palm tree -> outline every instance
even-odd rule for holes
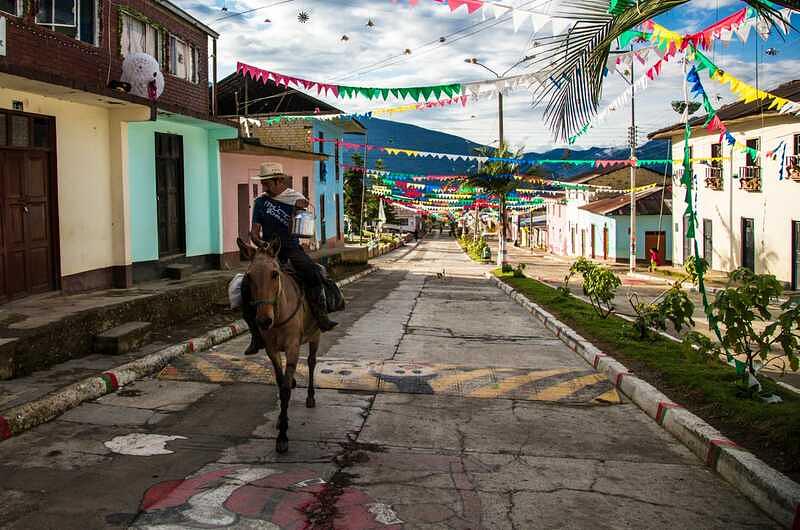
[[[470,187],[483,189],[486,193],[497,198],[499,203],[501,229],[498,239],[497,265],[502,267],[507,264],[506,239],[507,232],[506,211],[506,199],[508,194],[517,189],[520,183],[519,176],[519,163],[502,160],[493,160],[481,164],[473,171],[468,174],[465,184]],[[476,149],[478,156],[507,159],[517,159],[522,157],[522,149],[512,152],[503,144],[495,150],[487,147]],[[544,172],[539,166],[533,166],[527,171],[526,175],[543,176]],[[477,218],[478,212],[476,207],[475,214]]]
[[[528,63],[531,70],[535,71],[539,84],[532,88],[534,104],[545,104],[544,118],[556,137],[563,140],[579,130],[595,113],[600,100],[605,69],[611,46],[625,32],[656,16],[688,2],[688,0],[594,0],[565,0],[553,15],[571,18],[578,21],[568,32],[543,41],[537,41],[535,59]],[[772,24],[786,21],[777,9],[778,6],[798,8],[798,0],[745,0],[751,7]]]

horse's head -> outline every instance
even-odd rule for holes
[[[257,240],[256,245],[244,243],[241,239],[236,239],[240,249],[250,260],[250,265],[247,272],[247,276],[250,288],[251,298],[250,303],[256,308],[256,321],[262,329],[267,330],[272,327],[276,319],[281,290],[280,267],[277,255],[280,249],[280,242],[276,240],[269,244]]]

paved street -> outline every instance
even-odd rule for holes
[[[317,372],[317,408],[305,409],[307,368],[301,365],[289,415],[289,452],[280,456],[274,452],[278,400],[264,356],[241,357],[247,338],[241,337],[201,354],[181,357],[156,376],[74,409],[57,420],[0,444],[0,528],[60,529],[119,528],[363,529],[376,528],[593,528],[774,528],[772,521],[615,390],[614,386],[482,276],[486,268],[468,261],[453,239],[435,238],[375,260],[381,270],[346,288],[348,310],[336,315],[342,325],[324,337]]]

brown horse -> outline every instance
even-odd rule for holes
[[[308,368],[308,382],[306,406],[310,408],[315,407],[314,373],[320,337],[320,331],[304,294],[294,277],[281,270],[277,255],[280,247],[279,243],[266,244],[260,241],[254,246],[237,239],[240,250],[251,260],[247,273],[251,296],[250,304],[256,308],[256,320],[265,345],[266,352],[272,362],[276,383],[278,387],[281,405],[277,428],[279,432],[276,442],[276,452],[281,453],[288,451],[288,408],[292,389],[296,386],[295,377],[301,344],[309,343]],[[284,370],[281,360],[281,352],[285,352],[286,362]]]

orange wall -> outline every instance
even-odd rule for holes
[[[264,162],[274,162],[281,163],[285,172],[293,176],[293,188],[302,193],[302,176],[309,176],[310,196],[314,197],[313,160],[302,160],[273,156],[263,156],[226,153],[222,152],[220,156],[221,164],[222,200],[223,204],[222,215],[223,253],[237,251],[236,239],[238,235],[238,184],[250,184],[251,208],[252,206],[252,184],[257,182],[250,179],[258,174],[260,164]]]

